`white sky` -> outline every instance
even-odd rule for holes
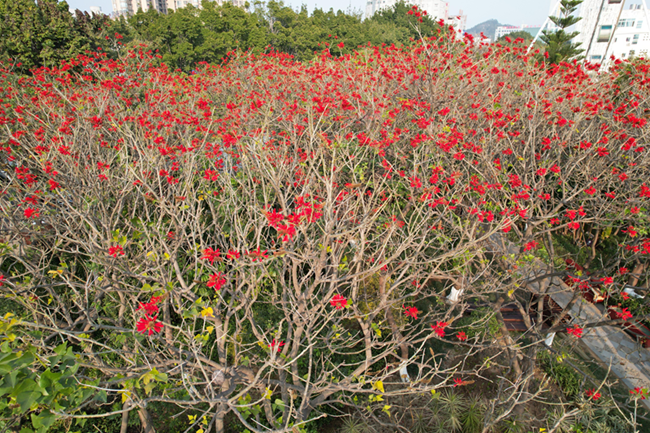
[[[551,0],[447,0],[449,4],[449,14],[457,14],[460,9],[468,16],[467,23],[467,28],[490,19],[496,19],[503,24],[519,25],[524,24],[542,24],[549,12]],[[326,10],[330,9],[347,11],[349,9],[365,12],[365,0],[285,0],[285,4],[298,8],[305,3],[310,11],[317,7]],[[79,9],[89,11],[90,6],[100,6],[103,12],[109,14],[113,11],[111,0],[67,0],[69,5],[73,9]]]

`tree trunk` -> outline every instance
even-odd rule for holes
[[[138,413],[144,432],[145,433],[155,433],[155,430],[152,423],[151,418],[146,408],[142,407],[138,409]]]

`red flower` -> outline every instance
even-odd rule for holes
[[[527,243],[524,248],[524,251],[528,251],[534,249],[538,247],[538,243],[536,241],[532,241],[528,243]]]
[[[580,227],[578,222],[571,222],[567,224],[567,227],[571,229],[576,230]]]
[[[151,317],[149,315],[145,315],[145,317],[140,320],[137,324],[137,331],[146,334],[151,335],[155,333],[159,333],[163,328],[163,324],[157,320],[157,316]]]
[[[345,46],[343,42],[341,42],[336,46],[341,49],[345,47],[343,46]]]
[[[276,227],[279,236],[282,237],[282,241],[285,242],[290,241],[296,233],[295,227],[293,225],[289,224],[286,225],[282,224],[278,224]]]
[[[464,381],[460,378],[455,378],[454,381],[454,387],[460,386],[464,385]]]
[[[226,256],[227,259],[237,259],[240,257],[240,253],[234,250],[229,250]]]
[[[346,298],[341,295],[337,294],[336,295],[335,294],[330,302],[332,306],[339,310],[345,307],[346,307],[347,303],[348,302]]]
[[[622,308],[620,313],[617,312],[617,317],[622,319],[625,320],[631,319],[633,316],[631,312],[630,312],[628,308]]]
[[[457,333],[457,338],[461,341],[465,341],[467,340],[467,336],[465,332],[461,331]]]
[[[247,254],[251,259],[253,262],[260,261],[260,262],[264,259],[268,259],[268,250],[261,251],[260,247],[259,246],[256,250],[250,251]]]
[[[418,319],[417,314],[420,313],[417,309],[416,307],[406,307],[403,305],[404,310],[405,308],[404,314],[407,316],[409,316],[415,319]]]
[[[435,326],[432,324],[431,326],[435,333],[441,338],[445,336],[445,333],[444,328],[449,324],[445,322],[440,322],[438,321]]]
[[[36,218],[40,216],[40,213],[36,209],[29,207],[24,210],[24,214],[25,218]]]
[[[217,272],[217,273],[211,275],[207,283],[207,287],[212,287],[216,291],[220,290],[225,283],[226,283],[226,279],[222,277],[222,273],[221,272]]]
[[[601,396],[601,394],[600,393],[595,391],[595,389],[591,389],[591,390],[586,391],[586,396],[594,400],[594,401],[598,400]]]
[[[144,310],[146,315],[149,316],[154,314],[158,312],[159,310],[158,306],[153,302],[145,303],[139,302],[140,306],[139,307],[136,311]]]
[[[208,249],[203,250],[203,255],[200,260],[208,260],[212,265],[215,260],[219,260],[220,258],[220,250],[218,249],[206,248]]]
[[[639,233],[634,229],[634,227],[630,225],[627,230],[622,230],[623,233],[627,233],[628,234],[632,237],[637,237],[635,236]]]
[[[48,183],[50,186],[50,191],[51,191],[55,189],[60,187],[60,184],[52,179],[50,179],[49,178]]]
[[[3,286],[5,281],[6,281],[6,277],[4,275],[0,274],[0,287],[2,287]]]
[[[634,390],[630,390],[630,393],[634,395],[638,395],[642,397],[640,398],[645,401],[648,391],[646,388],[635,387],[635,389]]]
[[[582,336],[583,328],[581,328],[577,325],[573,325],[575,326],[572,328],[567,328],[567,332],[572,335],[573,335],[578,338],[581,338]]]
[[[267,346],[272,350],[277,347],[277,351],[279,352],[281,351],[281,347],[285,345],[285,343],[281,341],[277,342],[276,341],[274,338],[271,343]]]
[[[113,257],[115,258],[119,255],[125,255],[122,246],[118,245],[116,246],[109,247],[109,249],[108,254]]]
[[[596,188],[593,186],[592,186],[589,188],[584,190],[585,193],[589,195],[594,195],[596,192]]]

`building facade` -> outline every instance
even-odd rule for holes
[[[500,26],[496,28],[494,41],[498,40],[500,37],[505,36],[511,33],[523,31],[529,33],[533,38],[537,36],[542,27],[541,25],[524,25],[520,26]]]
[[[134,14],[140,9],[146,12],[150,9],[154,9],[161,13],[166,13],[191,5],[200,9],[202,0],[112,0],[114,16],[129,16]],[[245,6],[245,0],[232,0],[231,3],[236,6],[241,7]],[[217,3],[222,4],[223,0],[218,0]]]
[[[431,18],[447,20],[449,6],[447,2],[440,0],[413,0],[411,3],[419,8],[419,9],[427,11],[427,13]],[[387,9],[392,7],[398,1],[394,0],[367,0],[365,16],[366,18],[370,18],[377,12],[382,9]]]
[[[632,1],[626,4],[621,0],[584,0],[578,15],[583,19],[577,25],[577,30],[581,33],[573,40],[580,43],[586,60],[595,63],[604,63],[612,56],[622,59],[628,59],[632,57],[647,57],[650,46],[650,38],[649,13],[643,0]]]

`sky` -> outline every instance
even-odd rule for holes
[[[503,24],[520,25],[525,24],[534,25],[543,23],[549,11],[551,0],[448,0],[450,15],[456,15],[461,8],[467,17],[467,29],[477,24],[490,19],[496,19]],[[365,12],[365,6],[366,0],[284,0],[285,4],[298,8],[303,4],[307,5],[310,11],[317,7],[326,10],[330,9],[347,11],[350,9]],[[112,5],[111,0],[66,0],[71,9],[79,9],[89,11],[90,6],[100,6],[103,12],[109,15],[112,11]]]

